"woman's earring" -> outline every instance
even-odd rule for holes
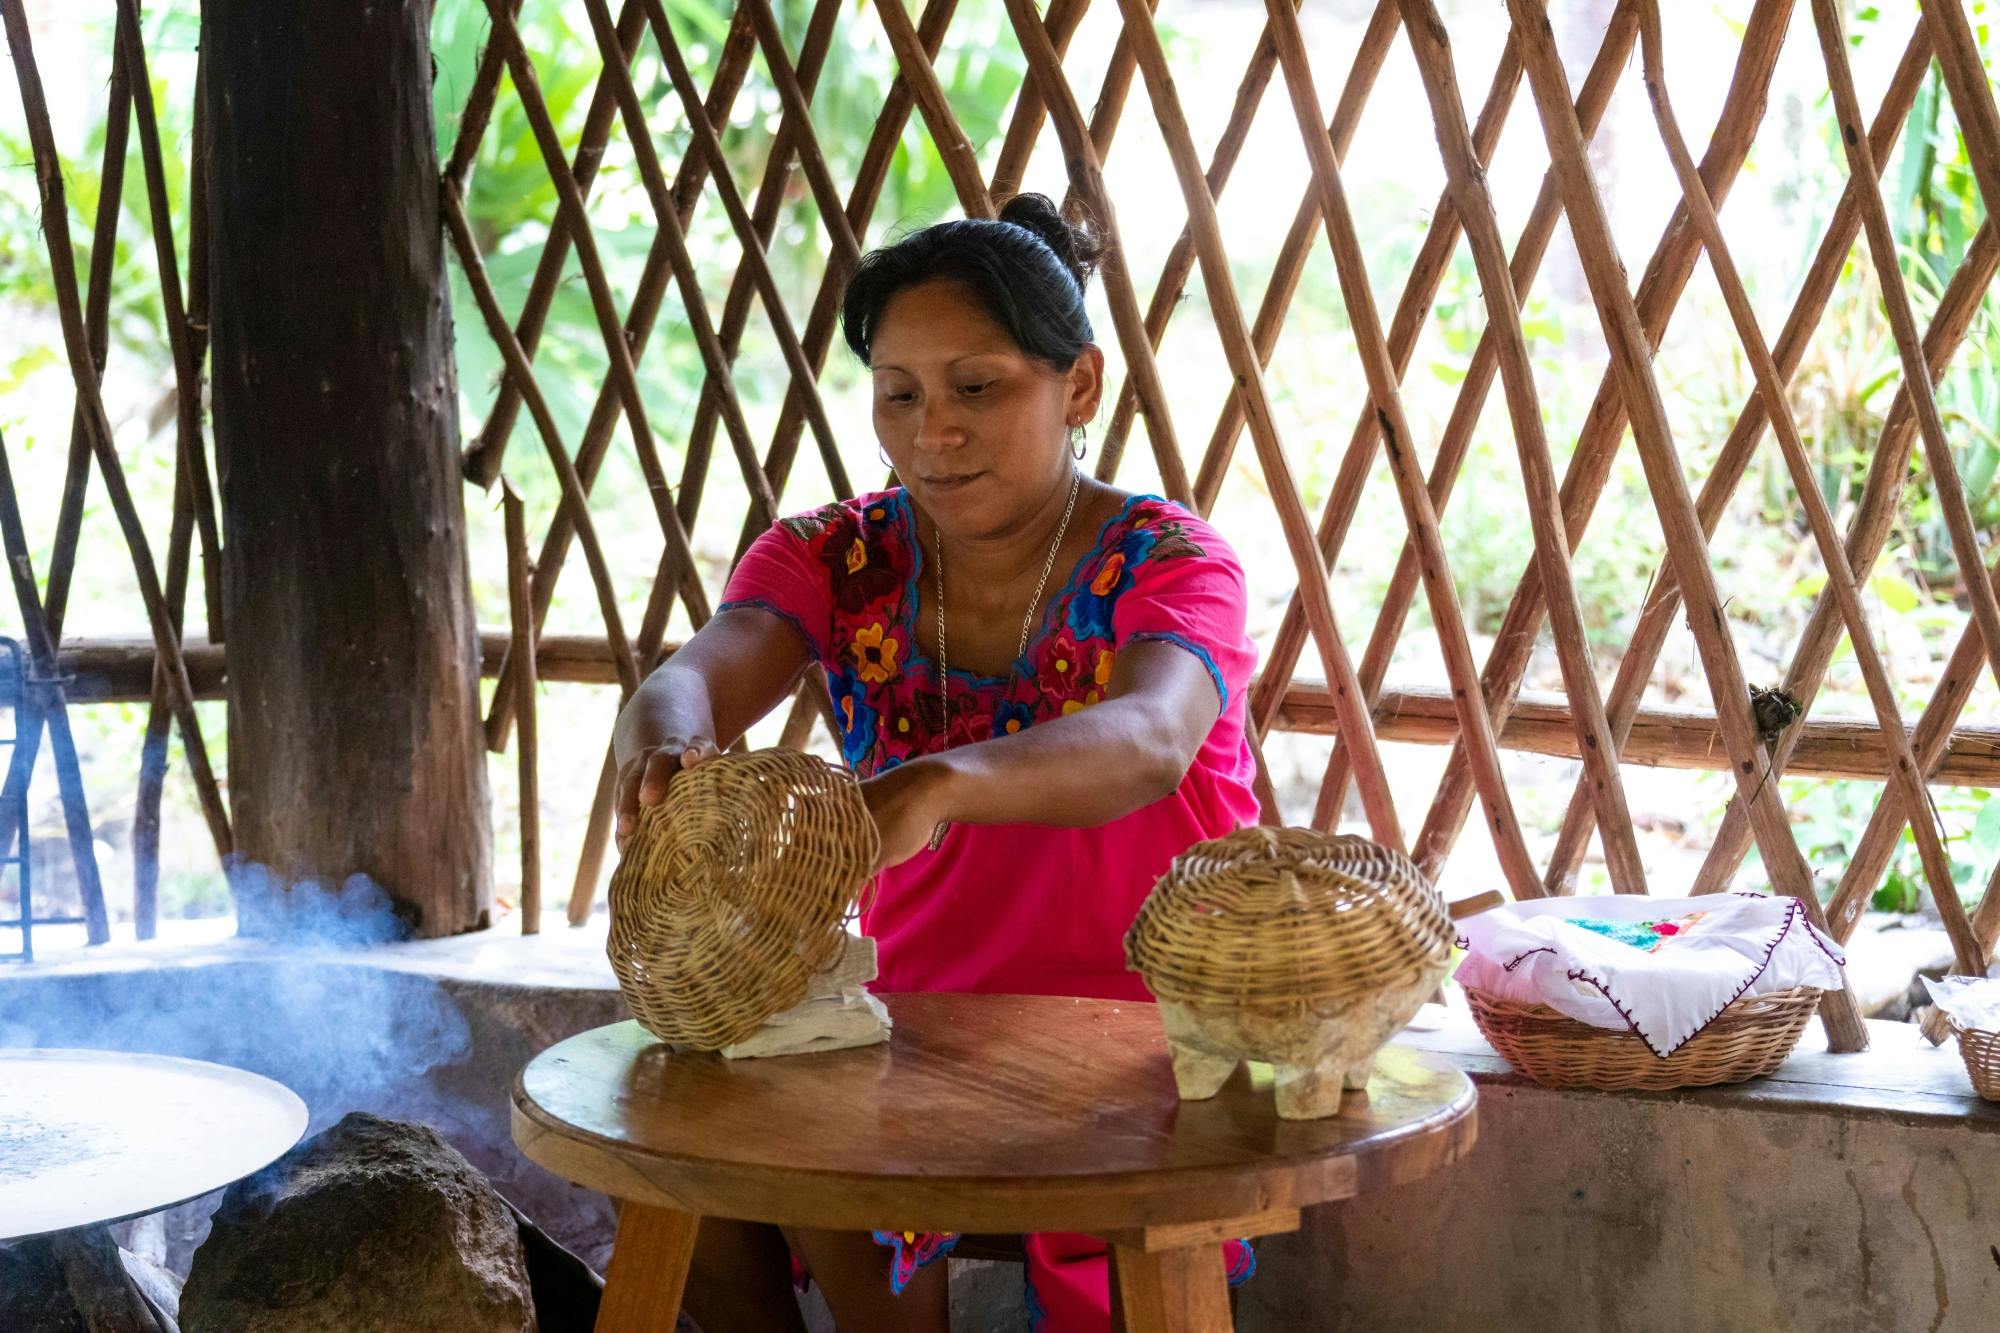
[[[1084,458],[1086,450],[1086,437],[1084,429],[1080,424],[1072,427],[1070,434],[1070,451],[1074,459],[1080,461]]]
[[[882,447],[878,442],[878,456],[884,468],[892,472],[895,470],[892,462],[888,457]]]

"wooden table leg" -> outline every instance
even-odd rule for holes
[[[1114,1246],[1115,1290],[1126,1333],[1233,1333],[1223,1256],[1219,1245],[1213,1242],[1151,1252],[1135,1246]]]
[[[695,1214],[623,1201],[620,1206],[618,1230],[595,1327],[596,1333],[673,1333],[677,1323],[700,1220]]]

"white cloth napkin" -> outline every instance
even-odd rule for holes
[[[1629,895],[1515,902],[1461,922],[1461,945],[1469,951],[1455,974],[1460,984],[1507,999],[1545,1004],[1588,1025],[1635,1031],[1661,1059],[1697,1034],[1736,998],[1804,985],[1839,988],[1845,959],[1836,944],[1811,926],[1802,903],[1785,895],[1717,894],[1678,900]]]
[[[1923,978],[1924,984],[1937,1008],[1958,1021],[1961,1027],[1988,1031],[2000,1030],[2000,978],[1981,978],[1953,975],[1939,979]]]

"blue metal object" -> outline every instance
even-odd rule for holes
[[[18,951],[0,954],[0,962],[33,962],[32,932],[36,925],[83,924],[83,916],[37,917],[33,909],[29,811],[29,772],[6,784],[19,794],[10,801],[0,792],[0,884],[10,866],[14,869],[18,895],[18,914],[13,918],[0,920],[0,931],[17,930],[21,938]],[[28,659],[23,646],[16,640],[0,637],[0,691],[4,691],[4,701],[11,705],[12,723],[11,734],[0,741],[9,751],[9,768],[33,762],[22,746],[26,729],[22,720],[30,714]]]

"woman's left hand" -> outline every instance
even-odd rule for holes
[[[880,844],[876,867],[878,871],[900,864],[928,847],[936,826],[949,817],[942,792],[949,769],[933,757],[910,761],[861,783],[861,792],[878,829]]]

